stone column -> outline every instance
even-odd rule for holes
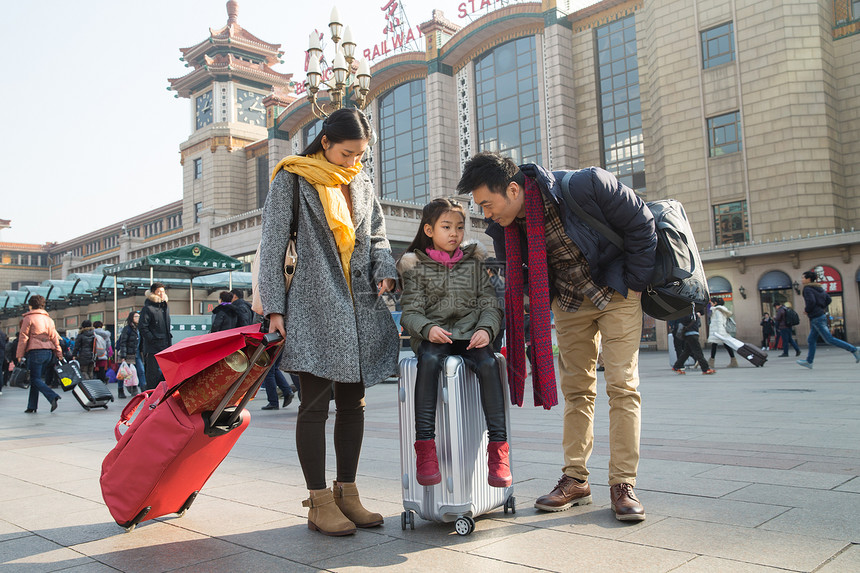
[[[451,151],[459,149],[458,136],[458,112],[455,101],[451,96],[458,89],[451,66],[441,62],[439,56],[442,45],[455,33],[458,27],[445,19],[442,11],[434,10],[430,21],[424,23],[420,26],[425,38],[428,73],[426,81],[426,99],[428,159],[428,171],[431,197],[448,196],[455,194],[456,185],[459,180],[460,166],[456,157]]]
[[[553,169],[570,169],[579,168],[576,135],[576,116],[574,94],[573,46],[571,25],[560,11],[555,8],[555,2],[544,1],[544,13],[545,25],[543,41],[543,53],[538,55],[538,60],[543,67],[545,106],[547,120],[544,126],[546,132],[545,139],[549,146],[549,154],[545,162],[547,167]]]

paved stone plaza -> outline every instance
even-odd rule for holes
[[[235,572],[240,571],[509,571],[714,572],[817,571],[830,573],[860,570],[860,406],[860,367],[847,352],[823,347],[811,372],[796,365],[793,358],[772,358],[764,368],[721,369],[728,356],[718,353],[718,375],[705,377],[695,371],[683,377],[670,372],[666,352],[644,353],[641,360],[643,406],[642,457],[637,491],[649,517],[643,523],[618,523],[609,510],[606,396],[600,389],[596,420],[596,446],[590,463],[594,504],[555,514],[540,513],[531,506],[535,498],[551,490],[560,474],[561,406],[548,411],[530,406],[512,409],[512,449],[517,514],[496,511],[479,518],[471,536],[459,537],[450,525],[418,521],[415,530],[401,531],[396,385],[382,384],[368,391],[367,428],[358,483],[366,505],[386,515],[385,526],[344,538],[328,538],[308,530],[302,501],[306,496],[294,446],[295,404],[281,411],[261,412],[261,397],[251,403],[252,424],[184,517],[169,516],[145,523],[129,534],[114,523],[102,502],[98,482],[101,461],[114,444],[113,427],[125,401],[114,403],[108,411],[84,412],[68,393],[53,415],[42,398],[38,415],[25,415],[26,391],[7,388],[0,397],[0,571],[158,572],[163,571]]]

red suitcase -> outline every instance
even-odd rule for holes
[[[181,402],[178,391],[183,382],[168,388],[168,381],[162,381],[156,389],[135,396],[124,409],[115,431],[118,443],[103,461],[100,483],[104,500],[116,522],[130,532],[142,521],[175,512],[182,516],[194,500],[202,487],[231,449],[248,425],[250,416],[244,406],[255,395],[267,372],[253,372],[259,378],[246,392],[238,406],[228,407],[235,393],[252,369],[248,368],[226,393],[215,410],[189,415]],[[275,333],[265,336],[252,357],[251,364],[255,364],[264,352],[277,353],[281,346],[272,344],[281,338]],[[143,407],[132,423],[131,418],[142,403]],[[119,427],[124,425],[129,427],[123,434]]]

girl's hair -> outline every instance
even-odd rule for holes
[[[802,276],[807,279],[813,282],[816,282],[817,278],[817,274],[813,271],[805,271]]]
[[[28,303],[31,309],[35,310],[44,308],[46,303],[46,299],[42,295],[33,295],[29,298]]]
[[[343,108],[334,112],[323,121],[320,131],[315,138],[299,155],[306,156],[322,151],[322,137],[325,136],[330,143],[338,143],[351,140],[371,140],[372,134],[371,126],[363,112],[354,108]]]
[[[126,324],[129,326],[134,326],[134,316],[138,314],[139,314],[138,311],[131,310],[129,313],[126,320]]]
[[[452,200],[445,198],[436,198],[424,206],[418,231],[415,238],[406,250],[406,254],[419,250],[423,251],[433,246],[432,240],[424,231],[424,226],[429,224],[432,228],[441,216],[447,212],[456,212],[462,214],[465,223],[467,219],[464,208],[458,203]]]
[[[722,298],[718,297],[711,297],[710,300],[712,303],[718,306],[722,306],[724,305],[724,301]]]

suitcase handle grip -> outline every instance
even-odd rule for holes
[[[118,442],[124,433],[120,431],[120,426],[130,426],[130,420],[140,404],[154,392],[154,390],[150,390],[136,394],[127,404],[122,412],[119,420],[115,427],[115,436]]]

